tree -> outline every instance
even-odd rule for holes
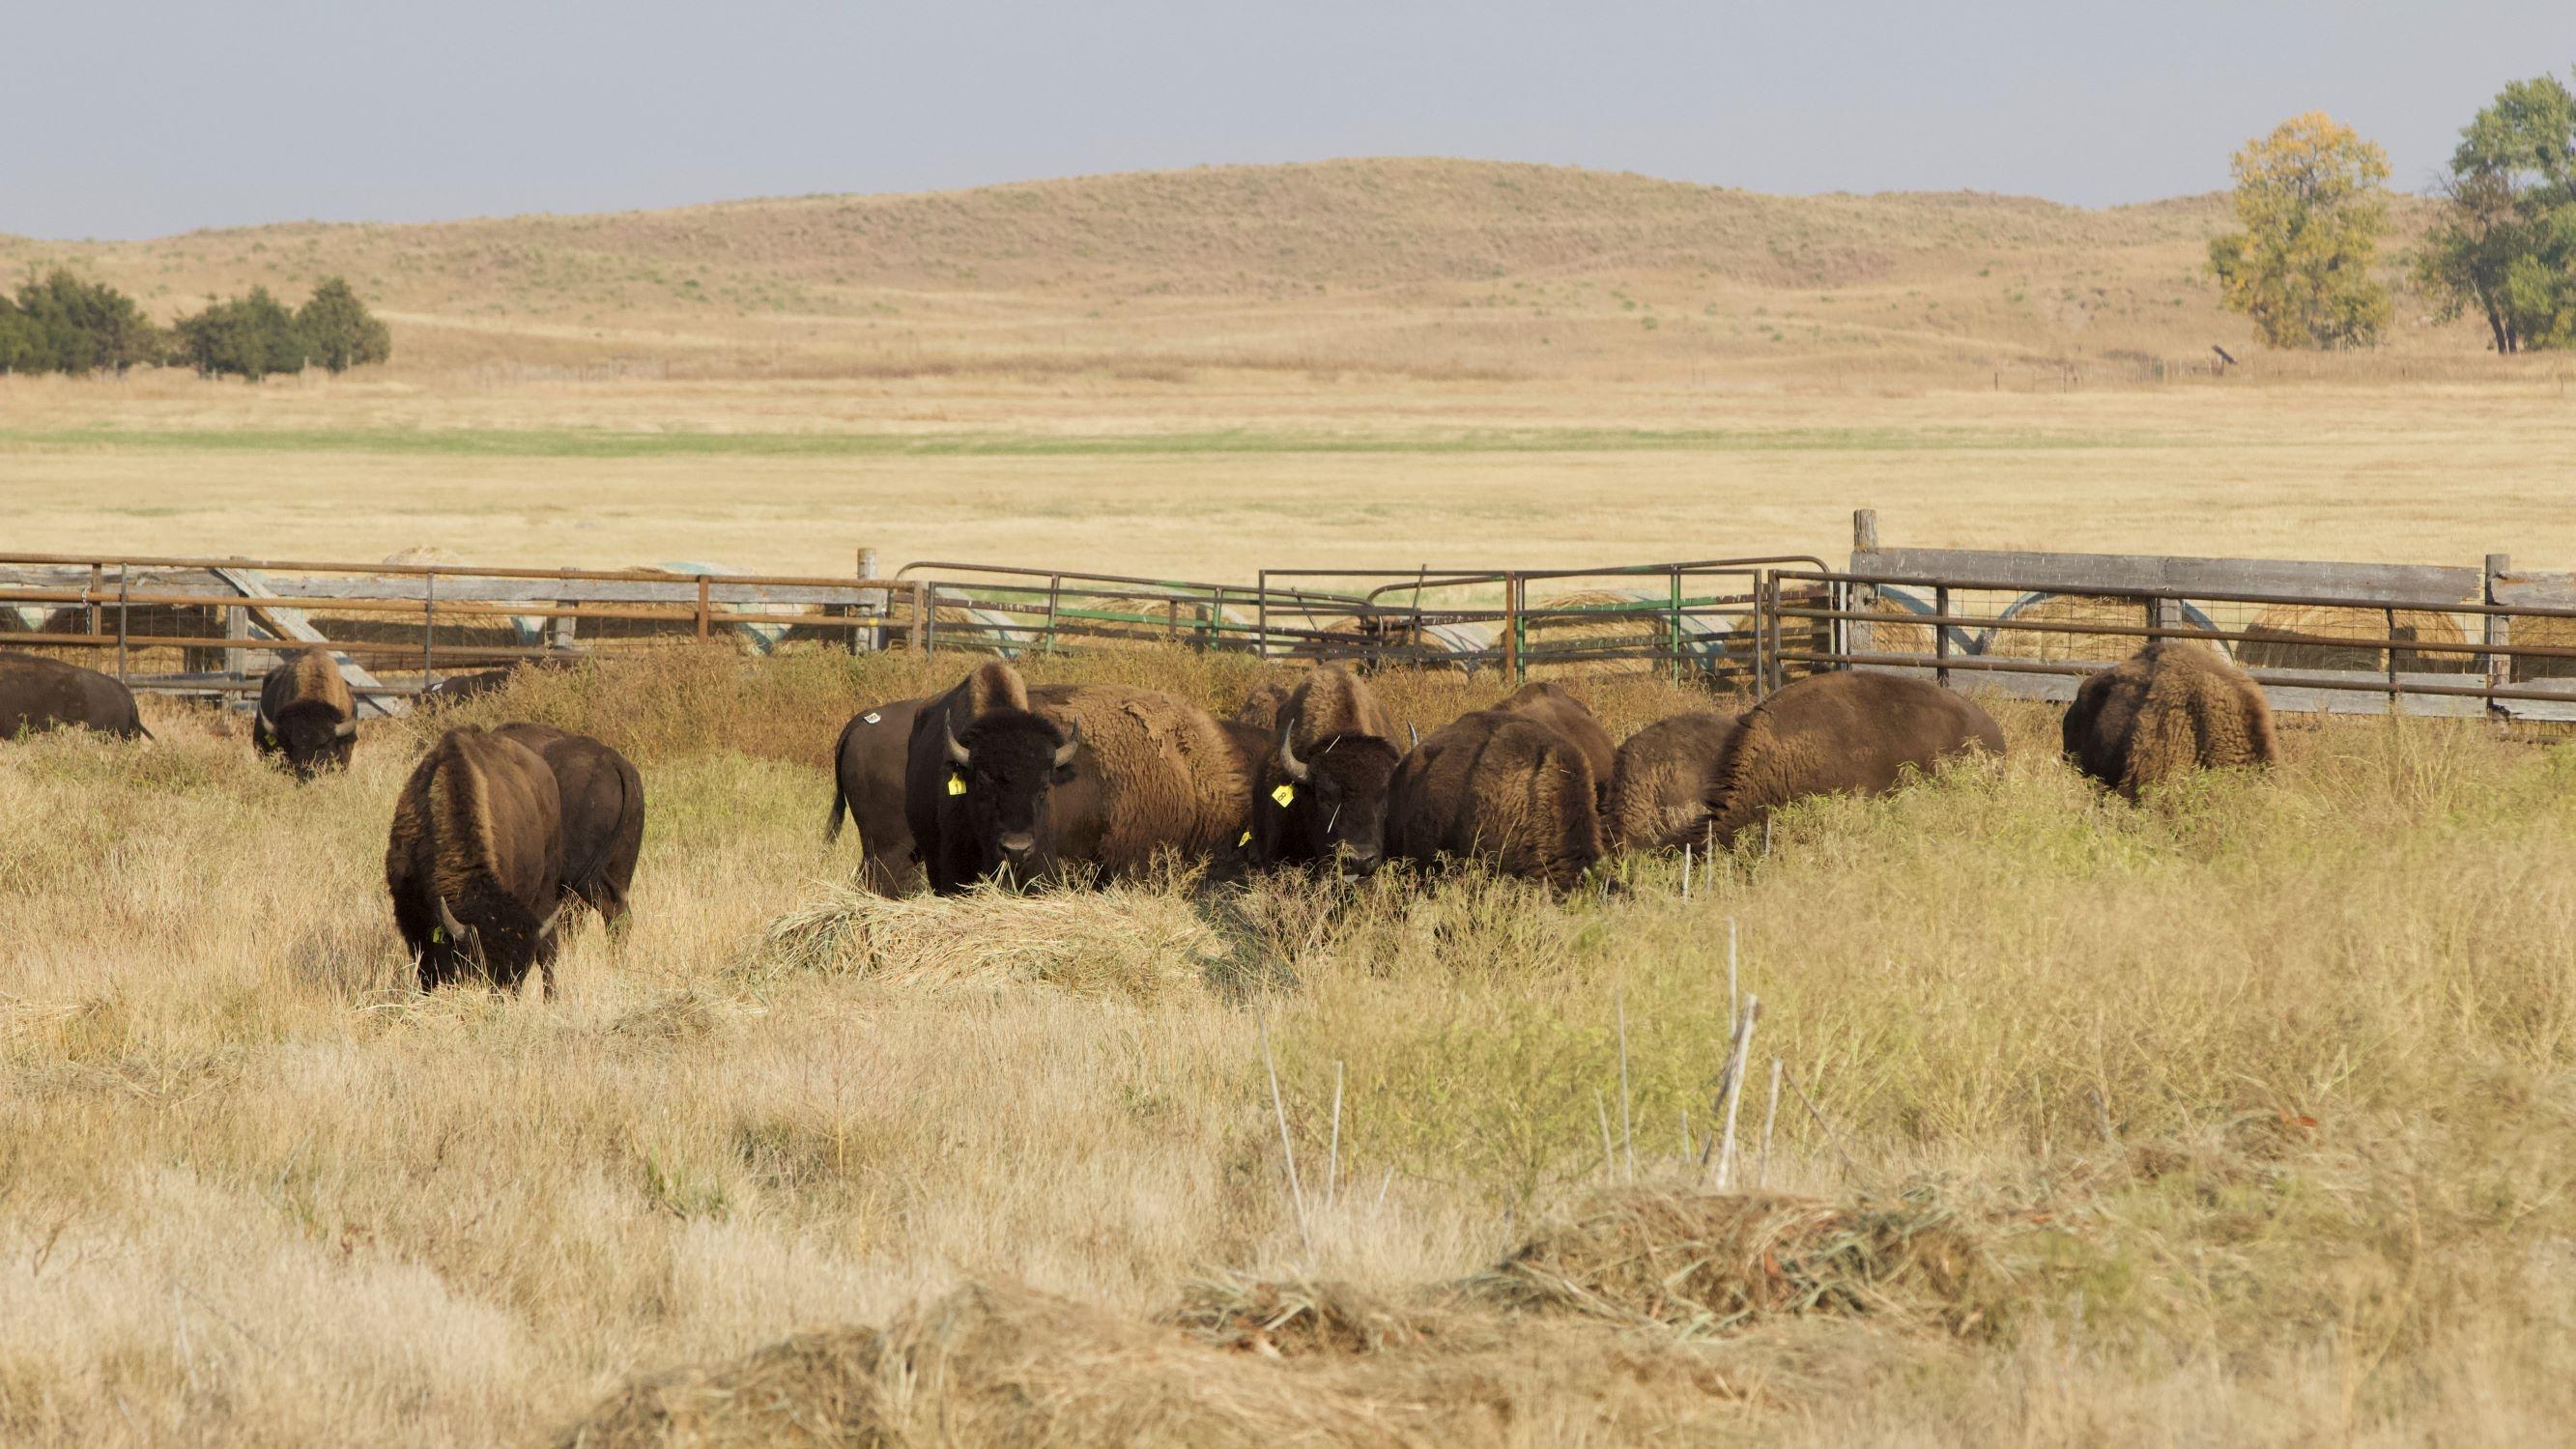
[[[157,361],[163,348],[160,333],[131,298],[105,283],[87,282],[61,267],[40,278],[30,276],[17,292],[14,319],[8,326],[28,355],[18,367],[78,374],[110,367],[120,373],[138,363]]]
[[[2244,231],[2216,238],[2210,244],[2210,264],[2220,283],[2223,306],[2247,314],[2266,343],[2278,347],[2353,347],[2374,344],[2393,311],[2387,289],[2373,274],[2379,241],[2388,228],[2387,163],[2383,150],[2320,111],[2287,120],[2267,137],[2250,142],[2234,156],[2235,210]]]
[[[2453,318],[2473,305],[2486,318],[2497,353],[2576,345],[2576,94],[2552,75],[2511,83],[2463,129],[2442,189],[2447,211],[2415,258],[2415,279]]]
[[[390,333],[385,324],[373,317],[345,280],[334,275],[319,282],[296,318],[308,356],[336,375],[351,366],[386,361],[390,356]]]
[[[246,297],[217,300],[211,296],[205,309],[174,324],[173,360],[186,362],[204,376],[237,375],[256,381],[272,373],[298,371],[306,364],[306,345],[294,315],[263,287],[257,287]]]

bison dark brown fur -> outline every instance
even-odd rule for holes
[[[1274,730],[1276,745],[1260,759],[1251,800],[1250,854],[1256,866],[1333,864],[1343,875],[1362,877],[1375,873],[1385,857],[1386,794],[1403,753],[1391,742],[1391,726],[1369,687],[1359,676],[1338,664],[1314,667],[1295,687],[1278,715]]]
[[[141,723],[132,691],[115,678],[89,669],[40,656],[0,652],[0,739],[56,728],[84,728],[121,738],[150,738]]]
[[[1737,730],[1737,716],[1723,712],[1693,712],[1670,717],[1640,730],[1620,745],[1606,798],[1604,828],[1612,847],[1629,850],[1649,850],[1665,844],[1701,818],[1707,793],[1727,743]]]
[[[2247,673],[2206,646],[2160,642],[2148,645],[2117,666],[2088,677],[2061,722],[2065,756],[2089,777],[2135,802],[2147,789],[2197,769],[2270,766],[2278,754],[2271,712],[2261,688]]]
[[[995,876],[1026,885],[1083,875],[1103,880],[1134,876],[1165,850],[1185,859],[1220,860],[1230,857],[1244,817],[1250,787],[1235,744],[1204,710],[1163,692],[1119,686],[1060,686],[1026,693],[1027,705],[989,708],[957,734],[941,733],[949,772],[937,786],[939,800],[954,807],[937,826],[962,842],[952,847],[968,881]]]
[[[1479,859],[1511,874],[1544,880],[1561,889],[1572,889],[1603,854],[1597,787],[1587,755],[1562,733],[1520,712],[1496,710],[1467,714],[1424,739],[1399,765],[1389,791],[1387,841],[1392,856],[1427,864],[1446,858]]]
[[[280,759],[300,778],[309,779],[324,769],[346,769],[357,735],[356,703],[337,661],[326,646],[316,644],[284,658],[263,678],[252,734],[255,750]]]
[[[1876,795],[1894,789],[1911,773],[1930,774],[1948,761],[1975,751],[2003,755],[2005,742],[1996,722],[1974,702],[1930,682],[1875,672],[1851,671],[1812,676],[1786,685],[1744,714],[1723,752],[1700,814],[1667,839],[1672,846],[1710,839],[1729,846],[1777,808],[1801,797],[1828,794]]]
[[[923,878],[906,813],[905,778],[913,726],[928,700],[917,698],[881,704],[852,716],[835,745],[833,764],[835,787],[826,831],[826,842],[838,840],[845,811],[860,838],[862,883],[871,891],[890,896],[910,893]]]
[[[479,975],[504,990],[516,990],[532,966],[542,968],[546,993],[552,994],[563,866],[560,792],[545,760],[520,743],[475,728],[449,731],[420,761],[397,800],[386,858],[386,879],[400,933],[418,963],[420,985],[427,990],[468,975]]]
[[[556,779],[561,810],[563,849],[562,890],[595,910],[605,924],[615,927],[628,916],[631,882],[638,863],[646,819],[646,799],[639,771],[623,754],[600,741],[541,723],[521,722],[502,725],[492,732],[529,748],[544,760]]]

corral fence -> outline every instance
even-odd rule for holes
[[[2083,678],[2153,639],[2196,641],[2246,666],[2284,711],[2415,713],[2576,722],[2576,576],[2517,572],[2503,554],[2466,567],[1881,547],[1873,513],[1860,511],[1845,568],[1811,556],[1736,557],[1569,569],[1267,568],[1250,583],[1223,583],[946,561],[919,562],[884,577],[866,548],[850,576],[752,575],[696,563],[621,570],[534,570],[438,562],[352,564],[171,557],[0,555],[0,647],[52,651],[119,675],[137,689],[241,699],[285,650],[322,642],[338,654],[365,713],[398,713],[445,677],[521,664],[613,655],[662,639],[729,640],[746,650],[950,650],[1015,658],[1152,643],[1278,660],[1451,667],[1517,681],[1648,672],[1756,696],[1808,672],[1852,668],[1902,672],[1952,686],[2064,700]]]

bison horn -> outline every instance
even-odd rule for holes
[[[334,738],[345,739],[353,738],[357,732],[357,725],[355,719],[350,719],[341,721],[334,729]]]
[[[1053,765],[1059,769],[1069,767],[1082,740],[1081,727],[1077,721],[1069,726],[1065,740],[1056,750],[1053,757]]]
[[[276,726],[263,705],[257,709],[256,714],[257,725],[261,731],[272,737],[276,735]]]
[[[1296,759],[1293,747],[1293,735],[1287,731],[1282,733],[1279,756],[1282,769],[1290,780],[1299,783],[1306,783],[1311,773],[1311,766]]]
[[[451,943],[466,957],[478,963],[484,959],[478,931],[462,925],[453,914],[443,896],[436,898],[438,917]]]
[[[958,739],[955,733],[951,722],[943,721],[944,742],[948,757],[956,765],[962,768],[970,764],[970,753]]]

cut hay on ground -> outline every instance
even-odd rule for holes
[[[756,951],[757,966],[863,975],[907,986],[986,987],[1038,984],[1080,995],[1148,999],[1200,987],[1225,951],[1221,936],[1197,916],[1185,898],[1137,885],[1098,891],[1062,890],[1023,894],[989,886],[957,896],[887,898],[849,887],[828,887],[820,900],[771,921]]]
[[[1170,1328],[1133,1323],[1095,1309],[1022,1289],[970,1285],[900,1316],[883,1331],[845,1329],[802,1334],[723,1365],[650,1378],[614,1396],[559,1441],[566,1449],[748,1449],[752,1446],[1041,1445],[1258,1446],[1429,1445],[1427,1408],[1394,1395],[1369,1395],[1330,1375],[1292,1372],[1266,1357],[1223,1351]]]
[[[1845,1206],[1778,1195],[1631,1191],[1598,1198],[1569,1222],[1541,1232],[1467,1287],[1471,1292],[1513,1308],[1572,1310],[1619,1322],[1664,1324],[1691,1333],[1721,1331],[1767,1317],[1817,1312],[1933,1319],[1959,1333],[1993,1325],[1997,1274],[1979,1240],[1942,1208]]]
[[[2387,644],[2420,641],[2453,644],[2467,644],[2467,635],[2453,615],[2419,610],[2396,610],[2393,616],[2382,610],[2279,604],[2265,607],[2248,626],[2247,633],[2266,637],[2246,639],[2236,650],[2238,662],[2248,668],[2385,672],[2390,666]],[[2466,673],[2475,668],[2475,657],[2467,653],[2415,651],[2399,648],[2395,668],[2406,673]]]

